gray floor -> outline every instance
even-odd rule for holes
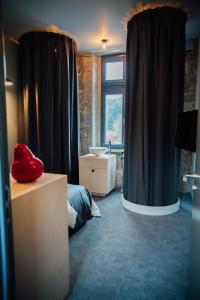
[[[190,212],[182,207],[178,213],[172,215],[160,217],[145,216],[129,212],[121,206],[121,195],[119,191],[114,191],[105,198],[97,202],[102,214],[102,218],[97,219],[93,219],[86,224],[84,228],[70,238],[70,269],[71,291],[66,300],[132,300],[181,300],[186,299],[186,293],[188,282],[188,270],[190,246],[191,234],[191,216]]]

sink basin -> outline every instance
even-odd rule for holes
[[[100,156],[105,154],[108,149],[107,147],[89,147],[89,149],[90,153],[96,156]]]

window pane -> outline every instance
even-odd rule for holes
[[[106,121],[105,128],[106,130],[105,135],[106,141],[105,139],[106,144],[110,139],[113,145],[114,144],[122,144],[122,123],[123,103],[123,94],[108,94],[106,95],[105,116],[105,123]]]
[[[106,71],[105,74],[106,80],[119,80],[123,79],[123,61],[118,61],[120,62],[110,62],[105,64]]]

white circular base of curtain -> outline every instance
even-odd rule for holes
[[[149,206],[141,205],[130,202],[125,199],[124,198],[122,194],[122,205],[128,210],[137,213],[146,215],[159,216],[172,214],[178,211],[180,207],[180,199],[174,204],[166,206]]]

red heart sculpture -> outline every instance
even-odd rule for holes
[[[11,173],[14,179],[18,181],[19,183],[28,182],[32,182],[34,181],[41,176],[44,170],[44,167],[42,161],[37,158],[25,144],[18,144],[15,146],[14,153],[14,159],[11,165]]]

